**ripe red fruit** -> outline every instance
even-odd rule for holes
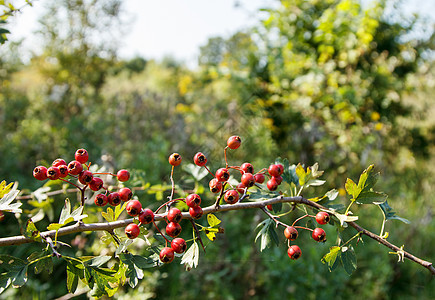
[[[287,239],[291,241],[294,241],[298,236],[298,232],[296,228],[292,226],[287,226],[284,231],[284,234]]]
[[[131,198],[132,200],[132,192],[129,188],[125,187],[123,188],[121,188],[118,192],[121,198],[121,200],[125,202],[130,200]]]
[[[133,217],[135,217],[141,212],[142,208],[142,207],[141,203],[137,200],[129,200],[126,206],[126,210],[129,215]]]
[[[239,193],[243,195],[245,192],[246,187],[243,183],[239,183],[237,186],[237,188],[236,188]]]
[[[282,176],[273,176],[276,181],[278,184],[279,186],[281,184],[283,180]]]
[[[241,169],[242,173],[249,173],[253,174],[254,172],[253,164],[245,162],[247,163],[243,163],[240,167],[240,171]]]
[[[225,192],[224,199],[226,203],[231,204],[235,204],[239,199],[239,193],[235,190],[227,190],[229,191]]]
[[[60,176],[60,171],[58,167],[54,167],[52,166],[47,169],[47,176],[49,179],[54,180],[58,179]]]
[[[119,193],[117,192],[113,192],[108,195],[108,203],[113,206],[116,206],[120,204],[121,203],[121,199]]]
[[[75,160],[83,164],[87,162],[89,157],[87,150],[83,149],[78,149],[75,153]]]
[[[283,166],[280,164],[271,164],[268,169],[269,174],[272,176],[280,176],[283,172]]]
[[[194,158],[194,162],[196,165],[201,167],[206,165],[207,161],[207,159],[205,155],[203,153],[199,152],[195,154]]]
[[[164,247],[161,251],[159,255],[160,260],[164,263],[171,263],[173,260],[175,255],[173,249],[169,247]]]
[[[181,164],[182,158],[180,154],[176,153],[172,153],[169,157],[168,162],[169,160],[169,163],[173,166],[177,166]]]
[[[100,190],[103,186],[103,184],[104,184],[102,179],[98,177],[93,177],[90,183],[89,182],[89,187],[92,191],[96,191]]]
[[[130,175],[129,171],[128,171],[124,169],[117,171],[117,177],[118,181],[124,182],[129,180],[130,176]]]
[[[137,238],[140,233],[140,229],[138,225],[134,223],[130,223],[132,224],[127,225],[125,229],[125,234],[126,234],[128,238],[133,239]]]
[[[182,229],[181,225],[179,223],[173,222],[171,222],[167,224],[166,229],[166,234],[167,234],[172,237],[176,237],[181,233]]]
[[[67,165],[62,165],[58,166],[58,167],[60,174],[60,178],[64,178],[68,176],[68,169]]]
[[[316,214],[316,219],[317,223],[321,225],[325,225],[325,224],[329,223],[330,219],[330,217],[328,213],[323,211],[321,211]]]
[[[236,149],[240,147],[241,143],[241,138],[238,136],[231,136],[227,141],[227,146],[231,149]]]
[[[60,158],[59,158],[55,160],[54,160],[52,164],[52,166],[57,167],[61,166],[62,165],[67,165],[65,160]]]
[[[189,209],[189,213],[193,219],[198,219],[202,217],[203,213],[203,211],[201,207],[199,206],[195,206],[197,207],[190,207]]]
[[[154,215],[153,211],[147,208],[143,210],[139,213],[138,219],[141,224],[148,224],[154,221]]]
[[[199,206],[201,203],[201,199],[199,195],[197,194],[189,194],[186,198],[186,202],[187,206],[192,207]]]
[[[265,177],[264,174],[260,173],[254,175],[255,182],[261,184],[265,181]]]
[[[221,182],[224,182],[228,180],[230,176],[228,169],[224,168],[221,168],[216,171],[216,179]]]
[[[274,210],[273,209],[273,206],[270,204],[265,207],[270,211]]]
[[[102,194],[97,194],[95,197],[94,202],[97,206],[101,206],[101,207],[106,205],[108,202],[108,197],[106,195]]]
[[[209,183],[209,187],[211,192],[214,193],[219,193],[221,191],[222,187],[222,183],[215,178],[213,178]]]
[[[288,248],[288,256],[293,260],[297,260],[301,255],[301,251],[300,247],[296,245],[293,245]]]
[[[38,166],[34,168],[33,173],[34,178],[38,180],[44,180],[48,178],[47,175],[47,168],[44,166]]]
[[[275,178],[276,177],[273,177],[267,181],[267,188],[271,191],[275,191],[278,187],[279,184],[278,183]]]
[[[75,160],[73,161],[71,161],[68,165],[68,171],[70,175],[78,175],[83,171],[83,167],[81,163]]]
[[[252,187],[255,183],[255,179],[252,173],[244,173],[241,177],[241,183],[248,187]]]
[[[315,228],[312,233],[312,238],[317,241],[320,242],[325,242],[326,240],[326,235],[325,231],[321,228]]]
[[[175,253],[179,253],[180,254],[186,251],[187,245],[184,239],[180,238],[174,238],[171,243],[171,247]]]
[[[167,218],[169,222],[173,222],[178,223],[181,221],[182,217],[182,213],[178,208],[174,207],[168,211]]]
[[[92,182],[93,178],[93,173],[88,170],[83,170],[79,175],[79,181],[84,185],[90,184]]]

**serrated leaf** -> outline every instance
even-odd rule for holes
[[[369,191],[376,183],[378,179],[379,175],[379,173],[373,173],[374,165],[370,165],[367,169],[363,171],[363,172],[360,176],[358,184],[358,188],[362,191]]]
[[[108,207],[107,210],[107,212],[101,212],[102,215],[106,221],[110,222],[114,221],[114,213],[112,208],[110,207]]]
[[[112,257],[110,256],[98,256],[84,262],[84,265],[91,267],[100,267],[104,264],[108,262]]]
[[[210,214],[207,215],[207,220],[210,227],[214,227],[220,224],[221,222],[222,221],[218,219],[215,215],[210,213]]]
[[[52,257],[49,252],[44,250],[44,251],[32,253],[27,259],[27,260],[30,264],[34,264],[34,270],[35,274],[39,274],[43,271],[47,271],[50,275],[52,273],[53,269],[53,264]]]
[[[59,220],[59,224],[65,224],[65,221],[70,217],[71,207],[69,199],[67,199],[69,198],[65,199],[65,203],[62,209]]]
[[[357,266],[357,261],[355,253],[353,248],[351,245],[345,249],[343,246],[341,254],[341,260],[344,268],[346,272],[349,276],[356,270]]]
[[[116,206],[114,214],[114,221],[116,221],[120,215],[125,209],[127,205],[128,202],[125,202],[121,205]]]
[[[119,256],[122,263],[124,263],[127,267],[125,274],[129,282],[129,284],[133,289],[137,285],[139,280],[142,279],[144,274],[142,269],[153,267],[156,265],[154,259],[147,258],[137,255],[133,255],[129,253],[121,253]]]
[[[261,227],[262,226],[261,230],[259,231],[255,239],[256,243],[257,239],[261,237],[260,244],[260,251],[262,251],[266,248],[269,247],[271,240],[273,239],[275,243],[279,244],[279,240],[276,234],[274,227],[273,227],[275,223],[272,219],[266,219],[257,226],[257,228]]]
[[[360,191],[361,191],[353,180],[349,178],[348,177],[345,184],[345,188],[348,194],[352,196],[353,197],[352,201],[353,200],[359,195]]]
[[[404,218],[397,216],[395,212],[393,210],[389,205],[387,201],[387,200],[383,203],[378,205],[382,211],[384,215],[386,220],[393,220],[393,219],[401,221],[407,224],[410,224],[410,221]]]
[[[310,179],[311,175],[311,170],[308,168],[306,172],[303,167],[300,163],[296,166],[295,172],[299,179],[299,185],[302,186]]]
[[[6,185],[6,181],[4,179],[0,184],[0,198],[2,198],[11,191],[12,186],[14,183],[12,182]]]
[[[20,287],[24,285],[27,281],[27,275],[28,263],[21,259],[8,255],[0,255],[0,270],[2,269],[6,271],[0,275],[0,292],[6,288],[11,284],[15,287]]]
[[[339,194],[338,190],[334,189],[333,189],[329,191],[324,195],[331,201],[332,201],[336,199]]]
[[[362,191],[355,200],[356,200],[357,203],[362,204],[380,204],[386,201],[387,197],[389,196],[385,194],[386,193],[371,191]]]
[[[322,263],[327,264],[330,271],[331,271],[337,259],[341,254],[341,247],[337,246],[333,246],[332,248],[331,246],[329,253],[328,253],[321,259]]]
[[[181,260],[181,264],[185,264],[186,269],[189,270],[197,267],[199,260],[199,247],[197,243],[195,242],[193,242],[193,243],[182,257]]]
[[[41,242],[42,240],[40,233],[31,219],[29,219],[26,224],[24,234],[27,238],[30,238],[35,241]]]
[[[320,186],[322,185],[327,181],[323,180],[315,179],[311,179],[306,183],[306,187],[313,186]]]
[[[183,165],[183,170],[190,174],[196,181],[201,181],[204,177],[208,175],[208,171],[204,168],[202,168],[194,164],[186,164],[188,165]]]
[[[318,170],[318,164],[317,162],[312,166],[310,167],[311,173],[311,177],[313,178],[317,178],[323,175],[324,171],[322,171]]]
[[[69,263],[67,263],[67,286],[68,292],[73,293],[76,291],[78,285],[79,275],[77,274],[77,270],[79,270]]]

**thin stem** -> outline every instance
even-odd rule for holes
[[[202,247],[204,252],[206,252],[204,245],[201,238],[200,233],[196,225],[196,224],[193,219],[190,219],[192,226],[196,234],[196,239],[198,239]]]
[[[159,228],[156,224],[155,221],[152,221],[153,224],[160,234],[166,241],[166,243],[170,243],[169,244],[171,243],[163,234]],[[167,247],[167,244],[166,245]]]
[[[70,184],[74,186],[78,189],[81,190],[81,187],[80,187],[72,182],[68,180],[61,178],[58,179],[60,180]]]
[[[205,165],[204,166],[204,167],[209,173],[211,175],[214,177],[215,177],[215,174],[212,173],[209,168]]]
[[[174,169],[176,167],[172,166],[171,171],[170,177],[172,189],[171,187],[171,194],[169,198],[170,202],[173,198],[173,197],[175,189],[175,185],[173,177]]]
[[[270,218],[276,223],[276,227],[278,227],[278,225],[280,225],[284,227],[287,227],[288,225],[280,221],[268,211],[267,210],[265,207],[261,207],[261,208],[269,217]]]
[[[226,168],[228,168],[227,155],[227,151],[228,147],[227,145],[224,149],[224,154],[225,160]]]

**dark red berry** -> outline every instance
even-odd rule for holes
[[[52,164],[52,166],[57,167],[61,166],[62,165],[67,165],[65,160],[60,158],[59,158],[55,160],[54,160]]]
[[[281,174],[280,175],[280,170],[281,170],[279,165],[275,164],[271,164],[268,169],[268,173],[272,176],[280,176]]]
[[[271,191],[275,191],[278,187],[279,184],[278,183],[275,178],[276,177],[273,177],[267,181],[267,188]]]
[[[125,229],[125,234],[126,234],[128,238],[133,239],[137,238],[140,233],[140,229],[138,225],[134,223],[130,223],[132,224],[127,225]]]
[[[129,200],[126,206],[126,210],[129,215],[133,217],[136,217],[141,212],[142,208],[142,207],[141,203],[137,200]]]
[[[116,206],[120,204],[121,202],[122,201],[118,192],[113,192],[108,195],[108,203],[113,206]]]
[[[315,228],[312,233],[312,238],[317,241],[320,242],[325,242],[326,240],[326,235],[325,231],[321,228]]]
[[[68,165],[68,171],[70,175],[78,175],[83,171],[83,167],[81,163],[75,160],[73,161],[71,161]]]
[[[79,181],[84,185],[90,184],[92,182],[93,178],[93,173],[88,170],[83,170],[79,175]]]
[[[176,238],[171,241],[171,247],[175,253],[179,253],[180,254],[186,251],[187,245],[184,239],[180,238]]]
[[[237,188],[237,190],[240,194],[244,194],[245,192],[246,187],[243,183],[239,183],[237,186],[236,190]]]
[[[44,180],[48,178],[47,175],[47,168],[44,166],[38,166],[34,168],[33,173],[34,178],[38,180]]]
[[[224,168],[221,168],[216,171],[216,179],[221,182],[224,182],[228,180],[230,176],[228,169]]]
[[[283,180],[282,176],[273,176],[275,180],[278,184],[279,186],[281,184]]]
[[[241,143],[241,138],[238,136],[231,136],[227,141],[227,146],[231,149],[236,149],[240,147]]]
[[[154,221],[154,215],[153,211],[147,208],[143,210],[139,213],[138,219],[141,224],[148,224]]]
[[[129,188],[125,187],[123,188],[121,188],[118,192],[121,198],[121,200],[125,202],[131,200],[133,195],[131,190]]]
[[[207,161],[207,159],[205,155],[203,153],[199,152],[195,154],[194,158],[194,162],[196,165],[201,167],[206,165]]]
[[[118,181],[124,182],[129,180],[130,176],[130,175],[129,171],[128,171],[124,169],[117,171],[117,177]]]
[[[199,206],[201,203],[201,199],[199,195],[197,194],[189,194],[186,198],[186,202],[187,206],[192,207]]]
[[[260,173],[254,175],[255,182],[261,184],[265,181],[265,177],[264,174]]]
[[[292,226],[287,226],[284,231],[284,234],[287,239],[291,241],[294,241],[298,236],[298,232],[296,228]]]
[[[106,195],[102,194],[98,194],[95,196],[94,203],[98,206],[105,206],[108,202],[108,197]]]
[[[265,207],[270,211],[274,210],[273,209],[273,206],[270,204]]]
[[[174,259],[175,255],[173,249],[169,247],[164,247],[161,251],[159,255],[160,260],[164,263],[171,263]]]
[[[169,222],[173,222],[178,223],[181,221],[182,217],[182,213],[178,208],[174,207],[168,211],[167,218]]]
[[[78,149],[75,153],[75,160],[83,164],[87,162],[89,157],[87,150],[83,149]]]
[[[316,219],[317,223],[321,225],[325,225],[325,224],[329,223],[330,219],[330,217],[328,213],[323,211],[321,211],[316,214]]]
[[[189,209],[189,213],[193,219],[198,219],[202,217],[203,213],[203,211],[201,207],[199,206],[195,206],[197,207],[190,207]]]
[[[301,255],[301,251],[300,247],[296,245],[293,245],[288,248],[288,256],[293,260],[297,260]]]
[[[177,166],[181,164],[182,158],[180,154],[176,153],[172,153],[169,157],[168,162],[169,160],[169,163],[173,166]]]
[[[60,177],[63,178],[67,177],[69,173],[68,174],[68,169],[67,165],[62,165],[58,166],[58,168],[60,173]]]
[[[60,171],[58,167],[54,167],[52,166],[47,169],[47,176],[49,179],[54,180],[58,179],[60,176]]]
[[[244,173],[241,178],[241,183],[248,187],[252,187],[255,183],[255,179],[252,173]]]
[[[166,234],[167,234],[172,237],[176,237],[181,233],[182,229],[181,225],[179,223],[173,222],[171,222],[167,224],[166,229]]]
[[[215,178],[213,178],[209,183],[209,187],[211,192],[214,193],[219,193],[221,191],[222,187],[222,183]]]
[[[241,169],[242,173],[249,173],[253,174],[254,172],[253,164],[245,162],[247,163],[243,163],[240,167],[240,171]]]
[[[104,184],[102,179],[98,177],[93,177],[90,183],[89,182],[89,186],[92,191],[96,191],[100,190],[103,186],[103,184]]]
[[[229,190],[225,192],[224,199],[226,203],[231,204],[236,204],[239,199],[239,193],[235,190]]]

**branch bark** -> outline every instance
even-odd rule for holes
[[[293,203],[306,205],[321,210],[328,210],[327,208],[315,202],[309,200],[300,196],[294,197],[288,197],[278,196],[278,197],[256,202],[249,202],[237,203],[232,205],[226,204],[217,207],[213,205],[203,208],[203,215],[211,213],[237,210],[258,208],[263,209],[268,205],[278,203]],[[60,228],[57,235],[58,237],[80,232],[89,231],[111,231],[115,229],[124,227],[133,222],[133,218],[121,220],[111,222],[87,224],[78,221],[76,224]],[[362,234],[397,252],[402,250],[404,257],[428,269],[435,276],[435,269],[432,263],[419,258],[389,242],[381,237],[365,229],[354,222],[345,222],[350,226]],[[0,246],[5,246],[18,245],[35,242],[33,239],[23,236],[14,236],[12,237],[0,238]],[[56,233],[55,230],[40,232],[43,238],[54,238]],[[163,220],[167,212],[155,215],[155,221]],[[193,220],[188,212],[183,212],[183,219],[188,219]]]

